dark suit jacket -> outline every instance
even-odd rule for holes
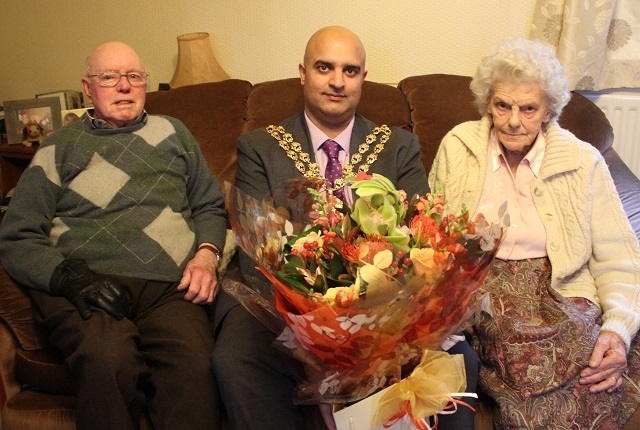
[[[260,200],[271,194],[271,190],[289,178],[303,176],[295,167],[294,163],[278,145],[278,141],[268,134],[265,129],[257,129],[240,137],[237,144],[238,154],[236,180],[235,185],[244,192]],[[381,174],[389,178],[399,189],[403,189],[410,198],[414,193],[425,194],[428,190],[427,178],[421,159],[421,152],[418,137],[398,127],[393,127],[391,136],[378,158],[371,166],[369,172]],[[279,123],[293,136],[294,140],[302,145],[302,150],[313,157],[314,153],[303,113],[301,112]],[[350,154],[357,153],[358,147],[377,125],[359,115],[356,115],[350,145]]]
[[[272,191],[285,181],[292,178],[302,176],[284,150],[279,147],[278,141],[268,134],[265,129],[261,128],[241,136],[237,143],[238,156],[235,186],[245,193],[259,200],[272,196]],[[396,188],[404,190],[410,199],[416,193],[422,195],[429,191],[426,173],[421,160],[421,152],[418,136],[397,127],[392,127],[392,134],[378,158],[370,167],[368,174],[376,173],[386,176],[395,184]],[[302,150],[314,157],[314,153],[304,115],[305,114],[301,112],[279,123],[292,136],[294,140],[302,145]],[[360,145],[377,125],[361,116],[356,115],[350,143],[350,154],[356,153]],[[214,314],[214,326],[217,331],[217,326],[229,309],[237,302],[224,292],[217,299]],[[256,272],[251,270],[253,264],[244,253],[240,253],[241,266],[243,273],[250,273],[255,276]],[[276,206],[287,206],[284,201],[275,200]]]

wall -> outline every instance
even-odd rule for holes
[[[295,76],[307,39],[318,28],[332,24],[344,25],[359,34],[367,50],[368,79],[379,82],[396,83],[405,76],[432,73],[472,74],[478,61],[490,46],[507,37],[528,34],[536,0],[355,0],[348,2],[325,0],[146,0],[113,0],[106,2],[91,0],[1,0],[0,8],[0,101],[31,98],[38,94],[66,89],[80,90],[80,78],[84,72],[86,55],[98,44],[115,39],[130,43],[141,55],[151,76],[150,90],[157,89],[159,83],[170,82],[177,59],[177,35],[201,31],[208,32],[219,63],[232,78],[244,79],[253,83]]]

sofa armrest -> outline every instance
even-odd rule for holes
[[[31,301],[26,292],[13,281],[0,265],[0,412],[4,407],[6,401],[20,391],[20,386],[15,376],[15,362],[17,349],[36,350],[42,348],[46,343],[44,337],[37,328],[32,313]]]
[[[626,214],[639,242],[640,242],[640,181],[623,161],[615,150],[611,146],[603,155],[608,166],[615,184],[619,196]]]
[[[16,338],[23,349],[28,350],[34,350],[42,348],[46,345],[46,340],[43,334],[39,330],[33,317],[31,300],[23,288],[17,285],[13,279],[8,275],[4,269],[0,265],[0,318],[8,327]]]
[[[626,214],[636,235],[640,242],[640,181],[626,165],[613,148],[613,130],[603,111],[589,99],[578,93],[573,92],[572,97],[559,118],[559,125],[575,134],[578,138],[591,144],[599,150],[607,163]]]
[[[16,380],[14,371],[15,365],[15,356],[18,345],[17,341],[10,328],[4,321],[0,319],[0,413],[2,410],[7,400],[17,393],[20,389],[20,385]],[[0,418],[0,429],[2,427]]]

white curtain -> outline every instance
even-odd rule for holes
[[[555,47],[557,56],[567,72],[572,89],[594,91],[613,88],[640,88],[640,0],[537,0],[535,12],[530,35],[531,39],[540,39]]]

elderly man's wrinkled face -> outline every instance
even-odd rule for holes
[[[543,92],[537,83],[522,83],[496,82],[493,87],[493,93],[486,110],[493,120],[493,127],[497,135],[498,140],[507,151],[528,153],[543,125],[549,122],[551,117]]]
[[[126,76],[122,76],[114,87],[101,86],[97,76],[83,78],[83,88],[94,106],[94,117],[104,120],[115,128],[129,126],[143,111],[146,98],[146,86],[132,86]],[[92,53],[89,63],[89,74],[97,74],[102,72],[111,71],[123,74],[134,72],[144,72],[144,67],[136,52],[127,45],[116,42],[103,44]]]

